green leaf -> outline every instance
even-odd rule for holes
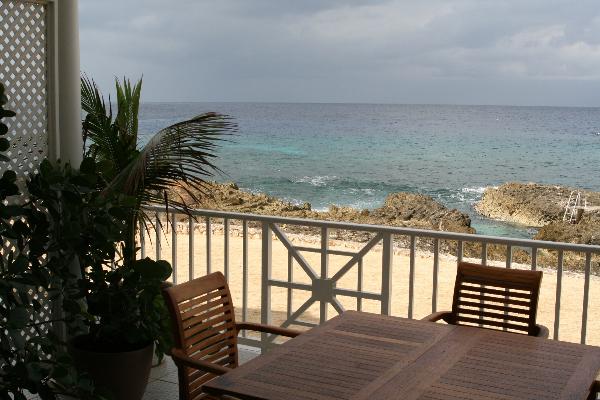
[[[10,144],[8,140],[5,138],[0,138],[0,151],[5,151],[9,149],[10,148]]]
[[[134,270],[141,275],[143,279],[154,279],[163,281],[167,279],[171,275],[172,271],[171,265],[166,261],[162,260],[156,261],[147,257],[141,260],[137,260],[134,265]]]
[[[27,398],[23,393],[17,392],[13,392],[12,395],[14,396],[14,400],[27,400]]]
[[[15,172],[11,170],[6,170],[3,174],[1,179],[7,183],[12,183],[16,182],[17,176]],[[3,184],[5,183],[3,182],[2,182]]]
[[[22,307],[18,307],[10,311],[8,318],[8,324],[11,328],[16,329],[21,329],[25,327],[30,321],[30,317],[29,313],[26,308]]]
[[[48,374],[48,373],[47,369],[43,367],[40,363],[28,363],[26,366],[27,374],[28,378],[32,380],[33,381],[40,382],[46,378]]]
[[[17,115],[16,114],[16,113],[12,111],[8,110],[0,109],[0,118],[11,118]]]
[[[19,255],[9,267],[9,272],[13,274],[18,274],[24,272],[27,268],[29,264],[28,258],[23,255]]]
[[[81,163],[80,168],[80,172],[86,174],[95,174],[96,172],[96,164],[93,158],[87,157],[86,156]]]
[[[0,215],[5,219],[11,219],[12,217],[16,217],[22,215],[23,213],[23,209],[21,206],[15,205],[8,205],[0,208]]]

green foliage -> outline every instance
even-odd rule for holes
[[[45,161],[40,165],[40,173],[35,175],[28,184],[30,203],[49,219],[48,230],[40,236],[47,239],[36,256],[40,259],[45,258],[43,268],[47,271],[63,274],[60,283],[68,285],[69,290],[61,292],[62,306],[70,336],[89,331],[95,348],[107,348],[117,350],[123,347],[135,347],[153,342],[157,343],[157,353],[161,356],[170,344],[170,332],[162,322],[170,320],[160,290],[163,283],[171,274],[171,267],[167,262],[148,259],[135,261],[131,264],[125,264],[123,259],[119,258],[118,246],[122,246],[129,231],[128,218],[135,203],[135,198],[117,193],[104,191],[97,163],[86,157],[78,170]],[[80,267],[77,276],[64,276],[65,271],[72,270],[73,265]]]
[[[106,102],[94,81],[83,75],[82,80],[82,109],[87,114],[83,123],[86,146],[85,155],[95,160],[102,165],[101,175],[107,184],[107,191],[126,194],[136,198],[136,204],[129,219],[130,231],[124,247],[124,255],[126,262],[135,259],[135,242],[134,238],[138,220],[151,221],[142,209],[144,205],[163,203],[168,197],[171,204],[187,211],[187,204],[175,193],[187,193],[193,200],[203,189],[204,179],[211,176],[217,169],[213,162],[216,157],[217,146],[224,137],[236,131],[236,125],[226,116],[214,113],[203,114],[189,120],[177,123],[156,133],[144,147],[138,145],[138,119],[142,80],[134,84],[126,79],[116,81],[117,104],[117,115],[114,119],[110,99]]]
[[[170,340],[170,332],[168,324],[163,324],[170,318],[160,292],[162,283],[171,275],[171,266],[165,261],[155,261],[148,258],[141,260],[135,260],[131,266],[120,266],[114,269],[98,268],[92,268],[88,273],[89,279],[84,280],[88,309],[88,311],[98,323],[90,325],[90,337],[95,344],[95,349],[113,349],[117,348],[134,349],[151,342],[155,342],[159,351],[165,352],[172,344]]]
[[[103,164],[87,157],[77,170],[66,164],[43,161],[35,173],[26,181],[27,196],[21,195],[16,174],[7,168],[0,180],[0,238],[4,244],[8,239],[13,247],[3,250],[0,262],[0,399],[21,399],[25,390],[39,395],[43,399],[54,399],[63,394],[83,399],[100,399],[105,398],[86,375],[76,372],[61,340],[52,329],[62,325],[70,336],[90,332],[96,344],[106,345],[117,351],[122,346],[135,346],[155,341],[159,355],[170,345],[169,318],[160,292],[161,284],[171,275],[171,267],[166,261],[140,260],[125,266],[119,251],[129,233],[129,218],[137,202],[134,197],[107,190],[101,171]],[[40,322],[37,317],[41,311],[50,316],[49,304],[59,305],[63,312],[59,320],[54,312],[51,321]],[[1,116],[15,115],[0,108]],[[0,132],[7,132],[6,125],[0,124]],[[21,336],[24,331],[31,332],[28,338]]]
[[[62,252],[52,239],[53,226],[42,204],[30,199],[24,201],[17,184],[17,176],[12,170],[3,168],[4,172],[0,180],[0,238],[4,246],[8,241],[12,246],[1,250],[0,267],[0,399],[25,399],[24,390],[38,395],[43,399],[55,399],[59,393],[83,399],[99,399],[104,398],[94,388],[90,379],[76,371],[60,340],[51,329],[52,324],[67,323],[73,331],[81,327],[82,318],[80,312],[68,313],[62,321],[39,322],[35,317],[41,311],[50,312],[45,308],[51,300],[58,301],[70,297],[77,298],[80,293],[77,280],[64,265],[69,259],[62,259],[63,255],[72,256],[72,252]],[[14,112],[3,109],[7,101],[3,87],[0,83],[0,135],[8,134],[8,128],[1,119],[15,116]],[[8,157],[0,153],[0,162],[9,162]],[[29,332],[28,337],[23,337],[23,332]],[[1,148],[5,151],[8,146],[3,144]]]
[[[202,189],[203,179],[217,170],[213,163],[218,141],[236,129],[227,117],[216,114],[205,114],[171,126],[159,132],[143,147],[138,147],[138,117],[142,82],[116,81],[118,113],[113,117],[110,101],[106,102],[94,82],[84,77],[82,81],[82,107],[85,113],[84,138],[91,143],[84,150],[84,160],[77,170],[61,163],[41,162],[38,171],[21,184],[15,173],[6,167],[0,179],[0,241],[12,243],[12,248],[2,250],[0,262],[0,399],[23,399],[24,390],[39,394],[42,399],[55,399],[59,393],[83,399],[104,399],[101,389],[95,389],[89,378],[75,370],[62,342],[52,329],[62,326],[70,336],[88,332],[95,348],[128,349],[154,342],[160,357],[170,346],[169,317],[160,292],[161,286],[171,274],[171,267],[166,261],[136,260],[135,233],[139,218],[144,216],[142,206],[163,200],[170,189],[179,188],[193,197]],[[1,119],[13,117],[15,113],[2,108],[8,101],[0,84],[0,164],[11,161],[3,152],[11,147],[6,137],[8,129]],[[35,318],[43,310],[49,315],[48,304],[60,305],[63,311],[61,319],[41,322]],[[21,195],[19,186],[25,182],[28,196]],[[188,209],[183,201],[173,200],[172,204]],[[31,333],[27,339],[20,335],[24,330]]]

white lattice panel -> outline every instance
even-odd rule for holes
[[[7,154],[10,158],[13,170],[22,175],[35,171],[39,163],[47,154],[48,128],[47,81],[47,24],[46,19],[47,5],[40,1],[0,0],[0,81],[6,86],[9,103],[8,108],[14,110],[17,114],[16,118],[8,120],[11,147]]]
[[[7,136],[12,146],[6,154],[11,158],[10,168],[22,176],[35,171],[40,162],[47,154],[48,128],[47,79],[47,23],[46,19],[47,5],[42,1],[0,0],[0,81],[6,86],[9,103],[6,109],[15,110],[17,117],[3,120],[10,128]],[[49,302],[36,292],[35,297],[43,304],[43,308],[33,317],[36,322],[49,321],[51,312]],[[25,340],[48,331],[46,324],[21,331],[21,337]],[[4,256],[14,248],[11,242],[0,243],[0,255]],[[0,165],[0,175],[4,167]]]

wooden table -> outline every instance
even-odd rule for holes
[[[204,385],[207,392],[218,395],[227,394],[243,399],[288,399],[301,400],[366,399],[370,400],[397,399],[487,399],[533,399],[586,399],[590,386],[600,366],[600,348],[471,327],[455,326],[350,311],[345,313],[224,375]]]

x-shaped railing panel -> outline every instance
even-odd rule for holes
[[[326,227],[321,229],[321,248],[311,248],[295,246],[280,227],[273,223],[264,223],[263,224],[263,252],[267,251],[268,255],[263,253],[263,271],[262,278],[263,292],[269,299],[263,297],[262,312],[262,319],[264,323],[271,323],[270,293],[272,287],[278,287],[290,290],[301,290],[311,292],[310,297],[305,301],[293,312],[288,312],[287,319],[280,325],[286,327],[295,324],[301,323],[300,318],[313,304],[320,302],[320,323],[324,322],[327,318],[326,311],[329,303],[337,313],[342,313],[346,310],[337,297],[342,296],[376,300],[381,302],[383,314],[389,314],[390,309],[392,254],[392,234],[378,233],[359,250],[355,252],[345,252],[351,257],[333,276],[329,276],[328,269],[328,259],[330,252],[328,247],[329,231]],[[354,290],[337,287],[338,282],[349,272],[362,261],[365,256],[379,243],[383,243],[382,268],[382,288],[380,293],[367,292],[362,290]],[[297,282],[289,275],[287,281],[271,279],[271,255],[273,234],[287,250],[291,260],[295,260],[310,280],[311,284]],[[320,274],[316,271],[301,253],[300,251],[311,251],[321,254]],[[289,302],[292,297],[288,297]]]

